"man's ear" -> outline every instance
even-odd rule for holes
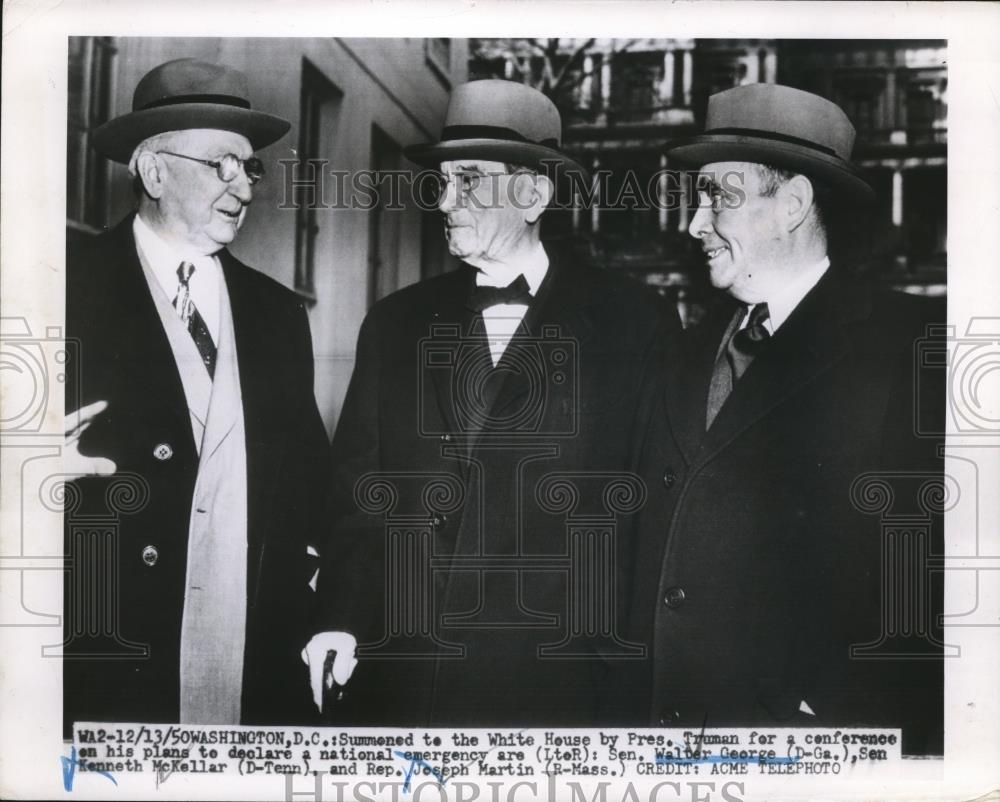
[[[797,229],[807,218],[814,202],[814,193],[811,181],[803,175],[795,175],[780,187],[780,192],[784,201],[784,224],[787,231],[791,232]]]
[[[531,176],[532,180],[529,185],[531,189],[529,204],[525,210],[525,219],[528,224],[535,224],[550,203],[554,193],[554,184],[547,176],[538,174]]]
[[[163,192],[163,185],[162,164],[155,154],[149,151],[144,151],[137,157],[135,165],[136,173],[140,180],[147,195],[153,199],[159,199]]]

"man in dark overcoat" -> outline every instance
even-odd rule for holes
[[[634,583],[629,634],[648,646],[651,658],[639,671],[623,672],[618,687],[636,706],[616,711],[619,720],[663,726],[901,726],[904,752],[941,752],[943,706],[940,575],[928,567],[941,548],[942,463],[939,439],[920,435],[939,431],[945,389],[915,369],[929,321],[942,320],[942,309],[922,298],[881,290],[849,278],[852,266],[831,258],[835,228],[845,207],[860,207],[872,192],[849,162],[855,131],[840,107],[815,95],[777,85],[748,85],[710,97],[706,132],[668,147],[674,160],[702,168],[696,180],[701,204],[688,229],[704,251],[712,284],[729,297],[717,315],[689,332],[683,360],[667,364],[650,380],[641,470],[650,492],[630,565]]]
[[[410,159],[442,172],[441,210],[450,251],[464,262],[459,269],[399,291],[374,305],[360,331],[355,370],[334,438],[334,524],[319,579],[329,632],[319,638],[346,659],[356,638],[359,663],[351,677],[349,661],[333,668],[333,678],[346,683],[331,715],[342,721],[422,725],[585,725],[595,723],[606,662],[640,655],[618,632],[617,538],[646,493],[628,469],[629,447],[641,378],[654,343],[679,331],[678,315],[652,291],[605,270],[588,267],[540,242],[539,223],[560,177],[582,169],[558,149],[562,123],[554,104],[538,91],[512,82],[484,80],[458,87],[450,102],[440,142],[407,148]],[[327,649],[320,648],[309,664],[317,670]]]
[[[311,714],[305,669],[299,655],[309,636],[311,566],[306,547],[316,539],[326,480],[328,441],[314,400],[312,347],[306,311],[292,292],[235,259],[226,249],[241,227],[264,166],[252,153],[286,134],[289,122],[250,108],[246,77],[235,69],[185,58],[155,67],[136,86],[132,110],[95,131],[95,148],[113,160],[128,164],[138,195],[138,210],[82,250],[67,255],[67,337],[78,344],[78,364],[69,365],[67,473],[80,477],[66,490],[67,565],[63,713],[67,729],[75,721],[177,722],[227,724],[306,721]]]

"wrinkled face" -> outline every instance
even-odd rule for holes
[[[707,259],[712,284],[740,300],[751,302],[755,299],[747,292],[756,270],[765,270],[777,260],[784,251],[788,234],[779,225],[777,197],[761,197],[759,174],[753,164],[742,162],[719,162],[705,165],[701,170],[698,184],[699,207],[689,226],[689,233],[700,241]]]
[[[530,202],[530,196],[525,194],[525,187],[515,182],[529,183],[527,177],[520,174],[507,175],[504,163],[482,160],[463,160],[441,162],[441,171],[447,181],[438,206],[445,215],[446,235],[450,252],[457,257],[471,264],[501,261],[527,233],[526,207]]]
[[[179,157],[163,154],[158,157],[163,178],[163,191],[158,203],[158,209],[164,229],[172,236],[204,254],[214,253],[235,239],[252,197],[251,186],[242,168],[232,181],[226,182],[220,179],[215,168]],[[162,149],[201,159],[216,161],[228,153],[242,159],[250,157],[253,152],[249,141],[240,134],[215,129],[192,129],[179,132]]]

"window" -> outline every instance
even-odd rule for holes
[[[884,112],[883,106],[885,91],[886,78],[884,73],[846,73],[835,76],[834,93],[834,102],[841,106],[856,129],[860,138],[877,138],[885,133],[886,124],[883,120]]]
[[[400,170],[402,155],[400,146],[377,126],[373,124],[371,132],[371,166],[374,174],[373,183],[376,189],[375,205],[369,213],[369,259],[368,302],[369,308],[378,300],[399,288],[399,257],[400,223],[403,210],[391,187],[394,180],[391,176],[383,176],[387,172]]]
[[[294,193],[296,213],[295,290],[308,299],[315,301],[315,270],[316,238],[319,232],[317,210],[323,202],[322,195],[323,177],[317,174],[330,167],[320,162],[328,152],[326,145],[334,141],[342,94],[322,73],[307,60],[303,59],[300,117],[299,158]]]
[[[615,84],[616,104],[624,113],[621,119],[631,119],[642,120],[648,118],[652,111],[659,104],[658,95],[659,85],[663,78],[663,57],[660,52],[653,53],[626,53],[618,55],[620,68],[615,73]]]
[[[906,128],[912,142],[946,141],[947,121],[947,79],[943,70],[937,72],[929,71],[914,71],[905,77],[905,114]]]
[[[67,168],[67,218],[69,226],[90,233],[96,233],[109,224],[109,162],[91,147],[92,131],[110,118],[112,111],[114,64],[117,51],[112,37],[70,37],[69,42],[68,67]]]
[[[439,79],[449,89],[451,85],[450,75],[451,71],[451,40],[447,38],[424,38],[425,59]]]

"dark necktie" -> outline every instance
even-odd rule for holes
[[[522,304],[529,305],[532,299],[532,295],[527,281],[522,273],[506,287],[477,286],[470,294],[468,304],[469,309],[476,312],[481,312],[485,309],[498,305]]]
[[[217,352],[208,328],[190,296],[190,279],[195,270],[195,266],[188,262],[182,262],[177,269],[179,284],[178,292],[173,300],[173,305],[180,315],[192,337],[210,377],[214,380],[214,370]]]
[[[742,304],[737,311],[727,331],[729,335],[726,343],[716,360],[711,381],[706,409],[706,429],[709,428],[731,392],[735,384],[742,376],[771,335],[765,324],[769,318],[769,311],[766,303],[761,303],[754,306],[750,313],[747,325],[743,329],[738,328],[747,311],[747,305]]]

